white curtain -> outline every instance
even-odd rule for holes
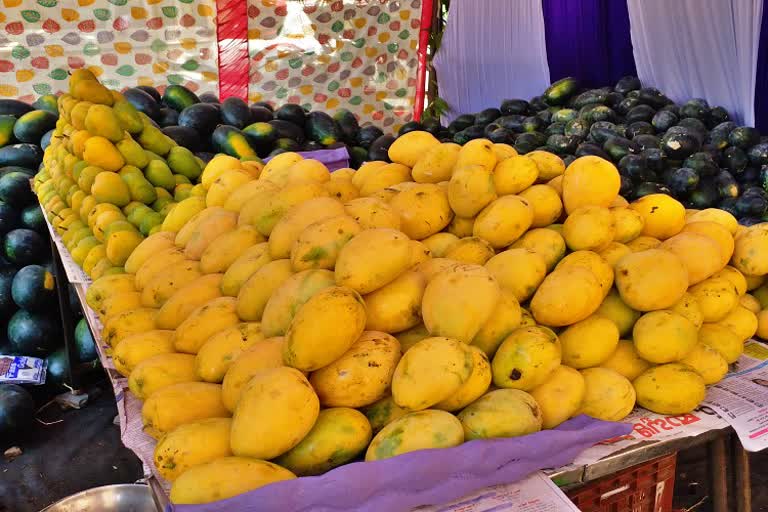
[[[633,49],[639,78],[646,85],[657,87],[675,101],[679,102],[698,97],[704,98],[711,104],[724,106],[738,122],[754,127],[754,97],[757,57],[763,6],[763,0],[628,0]]]
[[[512,98],[528,99],[542,93],[549,84],[549,72],[546,53],[545,32],[541,0],[454,0],[451,4],[449,17],[441,46],[433,61],[436,69],[440,97],[449,103],[451,111],[447,117],[451,119],[462,113],[474,113],[486,108],[497,107],[503,99]]]

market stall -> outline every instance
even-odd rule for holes
[[[575,72],[557,33],[576,40],[595,30],[577,30],[551,2],[531,1],[499,13],[492,23],[526,26],[539,49],[518,57],[524,64],[486,73],[497,57],[485,36],[491,2],[455,3],[444,35],[444,2],[230,2],[99,6],[82,0],[72,9],[53,1],[34,8],[6,0],[0,76],[13,74],[16,85],[1,86],[0,137],[0,224],[7,267],[34,264],[6,276],[16,313],[8,328],[8,356],[37,364],[36,380],[55,368],[44,305],[63,325],[61,381],[77,389],[75,365],[91,366],[79,340],[88,330],[117,399],[122,442],[140,458],[158,504],[176,512],[223,510],[487,510],[549,495],[551,510],[600,510],[641,505],[671,512],[676,451],[708,443],[713,510],[751,510],[749,452],[764,450],[768,339],[768,142],[755,127],[760,2],[726,14],[734,24],[750,13],[754,32],[741,32],[719,55],[735,71],[686,91],[654,56],[653,3],[628,2],[606,32],[618,53],[634,50],[633,69],[605,65],[608,75]],[[68,301],[65,283],[73,286],[85,320],[76,327],[66,308],[49,306]],[[29,412],[31,400],[15,385],[0,404]],[[6,414],[0,432],[17,432],[26,427]],[[54,264],[45,267],[46,234],[54,247]],[[522,31],[503,43],[519,47]],[[750,79],[731,86],[748,68]]]

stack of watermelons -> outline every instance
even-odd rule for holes
[[[719,207],[732,213],[745,225],[768,221],[768,137],[762,136],[755,128],[736,125],[723,107],[709,105],[704,99],[694,99],[677,105],[656,88],[644,87],[636,77],[625,77],[612,87],[585,90],[580,88],[576,79],[567,77],[551,85],[543,94],[528,101],[521,99],[504,100],[498,108],[489,108],[477,113],[459,115],[446,128],[433,120],[421,124],[414,122],[404,125],[398,135],[417,129],[429,130],[441,140],[463,144],[470,140],[485,137],[495,142],[512,144],[521,155],[538,149],[557,153],[568,163],[579,156],[592,154],[614,161],[622,176],[622,194],[629,199],[660,192],[675,196],[691,208]]]
[[[61,334],[60,317],[54,278],[51,271],[51,254],[48,231],[42,211],[30,186],[30,179],[36,174],[41,163],[44,149],[49,144],[58,116],[56,96],[41,96],[32,106],[17,100],[0,99],[0,328],[0,354],[17,355],[46,358],[48,362],[48,383],[58,390],[68,372],[66,355]],[[81,355],[79,363],[96,360],[92,338],[83,320],[78,326],[75,337]],[[0,418],[3,417],[3,401],[0,397]]]
[[[380,159],[394,139],[373,125],[360,127],[355,116],[347,109],[339,109],[332,116],[322,111],[308,111],[298,104],[287,104],[275,109],[269,103],[260,102],[249,105],[242,99],[231,97],[221,102],[215,95],[208,93],[199,96],[181,85],[170,85],[160,94],[154,87],[142,86],[126,89],[123,93],[127,100],[156,123],[164,133],[181,145],[193,151],[206,162],[216,153],[221,152],[241,158],[258,157],[262,158],[288,151],[308,151],[346,146],[351,158],[351,165],[357,168],[363,161]]]

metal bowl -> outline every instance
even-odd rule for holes
[[[117,484],[93,488],[72,495],[46,508],[42,512],[159,512],[149,487],[145,485],[131,484]]]

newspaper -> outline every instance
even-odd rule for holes
[[[750,339],[745,345],[744,353],[732,367],[732,371],[720,382],[709,389],[704,404],[714,410],[734,428],[745,450],[752,452],[768,448],[768,346]]]
[[[453,502],[439,506],[419,507],[413,512],[497,512],[502,510],[520,512],[578,512],[579,510],[557,486],[551,479],[541,472],[536,472],[522,480],[514,483],[495,486],[483,489]]]
[[[14,384],[41,385],[45,383],[47,372],[47,364],[45,359],[31,357],[0,354],[0,384]]]

